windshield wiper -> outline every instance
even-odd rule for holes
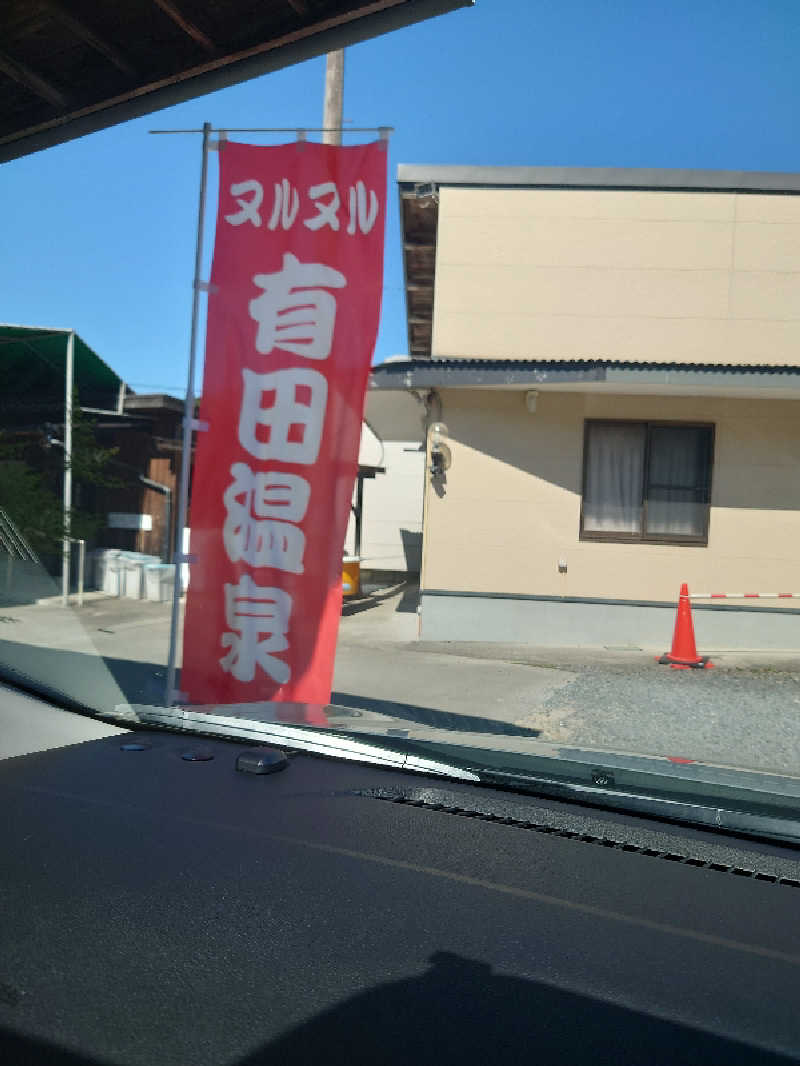
[[[205,708],[120,705],[114,716],[133,724],[270,744],[312,754],[446,778],[544,798],[564,800],[675,823],[800,845],[800,779],[698,763],[681,765],[662,757],[629,755],[604,751],[562,747],[535,739],[493,736],[489,748],[487,736],[426,729],[423,735],[408,737],[406,731],[389,729],[359,737],[357,717],[345,729],[341,718],[354,711],[339,707],[324,708],[333,722],[327,727],[273,720],[287,713],[289,705],[267,704],[233,705]]]
[[[263,720],[263,712],[243,709],[246,705],[218,713],[189,708],[120,705],[115,716],[129,722],[134,721],[144,726],[155,726],[229,738],[238,738],[263,744],[274,744],[313,754],[445,777],[463,781],[480,782],[480,775],[462,766],[418,755],[392,737],[365,740],[331,730],[306,725],[298,726]]]

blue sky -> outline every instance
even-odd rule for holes
[[[407,350],[395,181],[397,163],[639,166],[800,171],[800,4],[793,0],[479,0],[474,6],[347,50],[344,113],[357,126],[392,125],[384,298],[376,361]],[[180,391],[185,381],[199,170],[199,138],[147,136],[149,128],[200,126],[205,119],[219,126],[317,126],[321,123],[324,59],[320,58],[0,167],[0,218],[4,252],[0,266],[0,321],[73,327],[138,391]]]

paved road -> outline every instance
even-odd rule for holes
[[[656,665],[651,654],[635,652],[539,649],[516,645],[436,644],[418,642],[415,593],[396,588],[344,606],[336,663],[333,700],[360,713],[351,724],[378,732],[402,726],[411,737],[440,729],[516,737],[523,746],[527,737],[576,746],[679,757],[800,775],[800,659],[727,653],[714,670],[682,672]],[[170,616],[164,605],[95,597],[80,611],[66,612],[56,603],[0,608],[0,657],[24,673],[47,677],[55,688],[66,676],[85,701],[101,708],[121,703],[162,703]]]

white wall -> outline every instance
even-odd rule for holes
[[[362,530],[362,569],[419,572],[422,525],[422,501],[424,478],[425,454],[419,450],[420,441],[385,441],[383,445],[383,462],[386,472],[364,482],[364,518]],[[351,514],[345,546],[348,553],[354,549],[354,520]]]

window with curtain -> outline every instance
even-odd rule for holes
[[[712,426],[634,422],[590,421],[586,423],[584,458],[584,487],[581,536],[589,539],[660,541],[707,543],[713,439]]]

